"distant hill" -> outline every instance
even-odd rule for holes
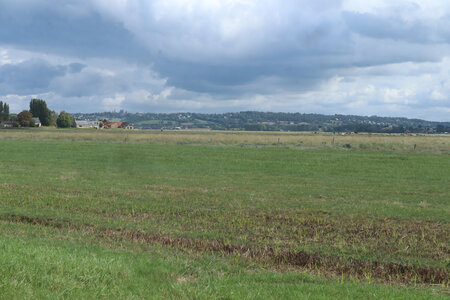
[[[429,133],[450,132],[450,122],[437,122],[397,117],[364,116],[348,115],[334,115],[266,112],[248,111],[231,113],[215,114],[193,113],[130,113],[122,111],[119,112],[83,113],[71,113],[72,116],[79,119],[121,121],[133,123],[137,129],[159,129],[163,128],[172,129],[176,128],[187,129],[237,130],[270,131],[310,131],[341,132],[350,131],[355,132],[414,133]]]

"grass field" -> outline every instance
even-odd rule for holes
[[[0,130],[0,267],[0,298],[236,298],[386,298],[411,299],[448,298],[450,262],[450,137],[443,135],[419,136],[359,135],[350,136],[288,133],[262,133],[57,130]]]
[[[398,152],[406,152],[444,154],[450,154],[450,139],[448,135],[384,134],[366,134],[348,135],[341,133],[323,133],[317,134],[306,132],[251,132],[229,131],[192,131],[188,130],[176,131],[142,130],[131,131],[117,130],[86,130],[30,129],[22,130],[0,130],[0,140],[28,140],[51,141],[90,141],[112,143],[133,143],[156,144],[235,146],[246,147],[279,147],[299,149],[335,149]]]

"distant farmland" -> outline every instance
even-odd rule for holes
[[[68,130],[0,130],[0,298],[202,298],[388,298],[427,299],[448,297],[450,263],[450,135],[350,135],[282,133],[174,131]]]
[[[330,115],[295,113],[268,112],[248,111],[218,114],[188,113],[129,113],[123,111],[119,112],[85,113],[72,113],[71,115],[79,119],[101,120],[106,119],[133,123],[137,128],[150,129],[173,128],[177,127],[193,129],[205,128],[216,130],[242,130],[265,131],[296,131],[351,132],[408,133],[439,133],[450,132],[450,122],[439,122],[397,117],[364,116],[350,115]]]

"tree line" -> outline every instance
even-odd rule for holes
[[[294,113],[268,112],[249,111],[215,114],[193,113],[188,112],[176,113],[129,113],[125,111],[118,112],[78,113],[70,115],[83,119],[113,119],[133,123],[136,128],[147,129],[174,128],[206,128],[214,130],[238,130],[261,131],[312,131],[335,132],[412,133],[431,133],[450,132],[450,122],[438,122],[397,117],[343,115],[338,114],[332,115]]]
[[[414,119],[391,117],[344,115],[332,115],[249,111],[218,114],[186,113],[129,113],[125,111],[113,112],[69,114],[63,110],[58,114],[47,107],[45,100],[33,98],[30,102],[30,109],[23,111],[17,115],[9,114],[9,105],[0,101],[0,122],[10,121],[17,127],[35,126],[33,118],[39,118],[42,126],[54,126],[60,128],[76,127],[75,118],[92,120],[115,119],[130,123],[134,123],[137,128],[148,129],[173,128],[206,128],[216,130],[239,130],[262,131],[313,131],[336,132],[371,132],[394,133],[441,133],[450,132],[450,122],[437,122]]]
[[[24,110],[16,115],[9,113],[9,105],[0,101],[0,122],[9,122],[14,127],[33,127],[38,126],[34,118],[37,118],[42,126],[55,126],[59,128],[66,128],[75,127],[75,118],[65,111],[61,111],[59,114],[55,111],[48,108],[45,100],[39,99],[31,99],[29,106],[29,110]]]
[[[5,121],[3,120],[8,120],[9,116],[9,105],[6,103],[2,103],[4,102],[0,101],[0,122]]]

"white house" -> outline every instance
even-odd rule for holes
[[[41,123],[39,118],[37,117],[33,117],[32,120],[33,120],[35,125],[33,126],[37,127],[41,127]]]
[[[75,120],[76,126],[78,128],[97,128],[98,130],[100,122],[98,121],[80,120]]]
[[[6,121],[1,123],[0,124],[0,128],[10,128],[14,127],[14,122],[10,121]]]

